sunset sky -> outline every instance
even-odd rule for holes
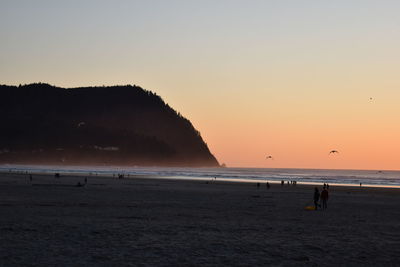
[[[134,84],[155,92],[174,108],[188,118],[200,132],[219,162],[231,167],[393,169],[400,169],[400,1],[337,1],[197,0],[88,1],[1,0],[0,5],[0,83],[15,85],[36,82],[44,82],[63,87],[101,85]],[[339,150],[339,154],[329,155],[331,149]],[[266,155],[272,155],[274,159],[266,159]]]

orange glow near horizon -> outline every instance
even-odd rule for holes
[[[399,92],[392,91],[389,95],[381,90],[372,93],[374,84],[368,86],[364,83],[355,86],[364,87],[366,92],[357,92],[357,90],[342,91],[336,90],[337,96],[328,88],[325,93],[315,90],[315,94],[304,94],[306,86],[297,82],[297,87],[302,86],[299,95],[288,96],[283,94],[266,92],[264,97],[259,95],[252,98],[241,95],[235,98],[236,102],[225,103],[225,110],[204,104],[210,112],[200,109],[199,113],[190,116],[200,118],[193,122],[200,130],[204,138],[220,162],[232,167],[304,168],[364,169],[400,170],[400,163],[397,154],[400,149],[400,125],[396,123],[400,108],[397,103],[400,98]],[[334,155],[328,154],[331,149],[339,150],[340,154]],[[266,155],[273,155],[274,160],[267,160]],[[341,85],[330,85],[333,87]]]

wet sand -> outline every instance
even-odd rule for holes
[[[345,187],[330,187],[330,197],[327,211],[308,211],[303,208],[312,204],[313,186],[273,184],[268,191],[263,183],[258,190],[255,184],[226,182],[184,181],[145,178],[119,179],[100,177],[88,177],[88,184],[84,187],[73,186],[79,182],[83,183],[84,178],[68,176],[57,179],[52,176],[34,175],[31,183],[28,175],[14,174],[0,174],[0,266],[7,266],[241,266],[399,266],[400,244],[400,189]]]

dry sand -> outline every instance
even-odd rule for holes
[[[56,180],[53,176],[34,175],[32,185],[27,175],[0,174],[0,266],[238,266],[400,266],[400,189],[331,187],[327,211],[306,211],[303,207],[312,203],[313,187],[309,186],[273,185],[268,191],[263,184],[258,190],[255,184],[220,182],[208,183],[204,181],[182,181],[159,179],[116,179],[100,177],[89,177],[87,187],[73,187],[79,181],[83,182],[83,177],[62,177]]]

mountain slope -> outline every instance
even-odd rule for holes
[[[218,162],[211,153],[198,132],[192,125],[190,121],[183,117],[165,103],[160,97],[153,93],[136,86],[87,87],[66,89],[40,83],[26,85],[17,87],[4,85],[0,86],[0,97],[1,101],[0,110],[0,163],[7,163],[104,164],[195,166],[218,166]]]

